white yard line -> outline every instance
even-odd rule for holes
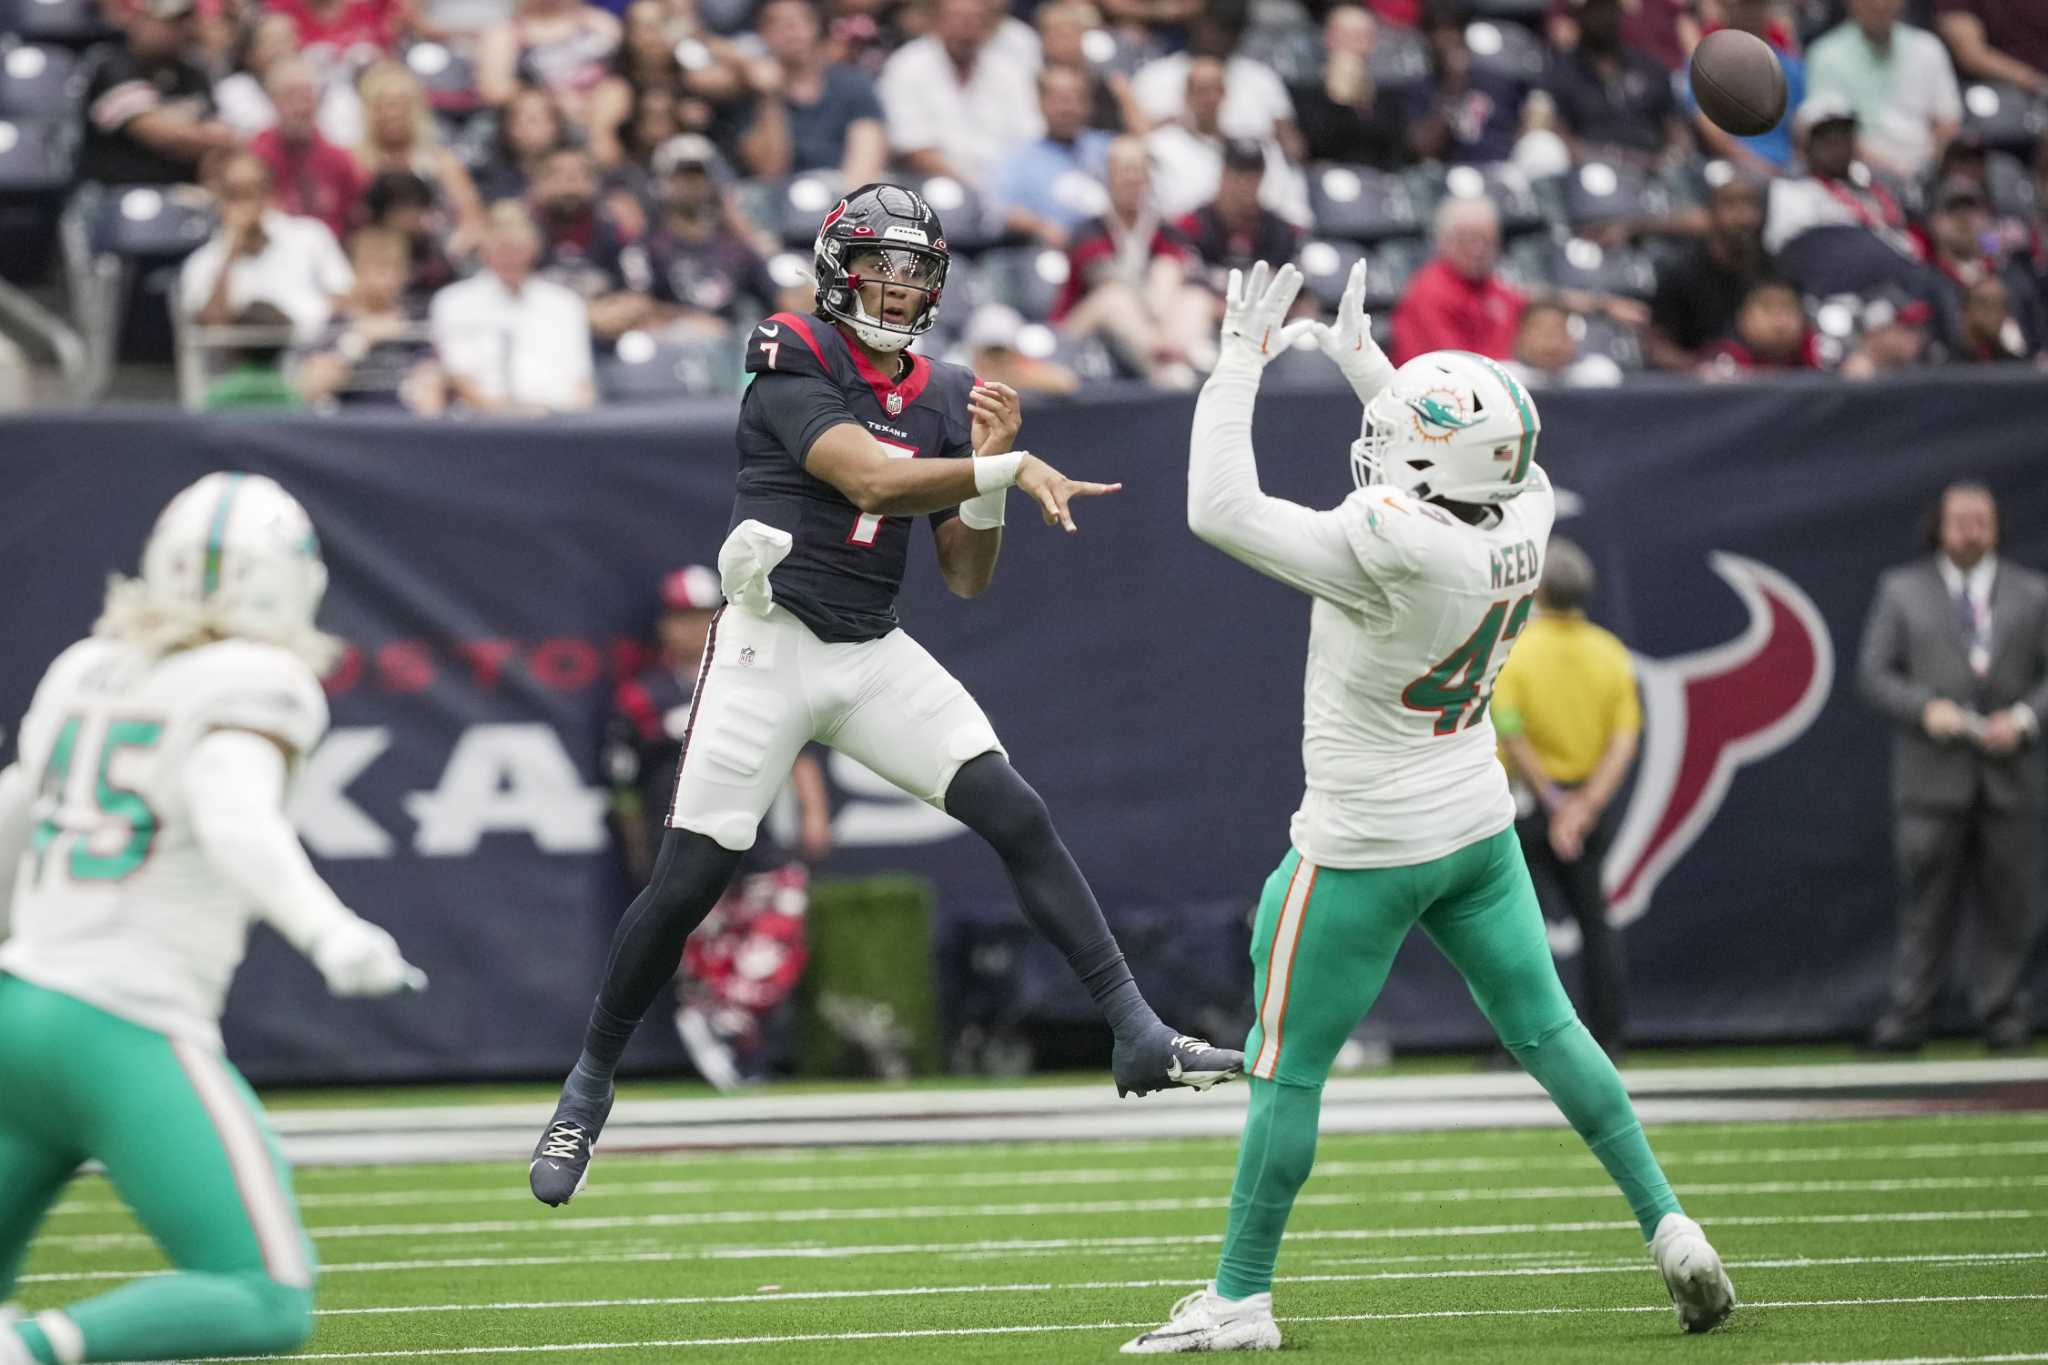
[[[305,1353],[257,1359],[305,1361],[552,1354],[580,1351],[613,1351],[993,1336],[1104,1330],[1142,1330],[1159,1325],[1157,1318],[1141,1321],[919,1329],[831,1333],[784,1334],[642,1341],[586,1342],[512,1346],[481,1346],[389,1351]],[[1669,1305],[1448,1310],[1279,1317],[1282,1323],[1308,1324],[1640,1313],[1670,1313]],[[1962,1295],[1767,1301],[1742,1305],[1745,1311],[1847,1307],[1867,1307],[1970,1303],[2009,1303],[2048,1300],[2048,1294]]]
[[[1163,1236],[994,1240],[856,1245],[811,1244],[709,1247],[637,1252],[590,1249],[550,1256],[426,1258],[401,1260],[322,1262],[320,1274],[367,1273],[711,1261],[836,1260],[864,1257],[1031,1251],[1115,1251],[1152,1248],[1178,1249],[1221,1242],[1220,1232]],[[1303,1229],[1288,1232],[1290,1244],[1318,1241],[1350,1242],[1639,1231],[1633,1219],[1507,1224],[1351,1229]],[[2048,1209],[1989,1209],[1827,1214],[1727,1216],[1708,1220],[1714,1228],[2024,1221],[2048,1217]],[[21,1283],[53,1283],[127,1279],[156,1272],[156,1266],[125,1269],[39,1273],[20,1276]],[[551,1224],[525,1224],[537,1233],[550,1234]]]
[[[594,1199],[659,1198],[735,1194],[821,1194],[945,1188],[988,1188],[1173,1183],[1212,1179],[1225,1184],[1235,1167],[1150,1166],[960,1172],[829,1175],[595,1183],[577,1196],[580,1205]],[[1936,1143],[1660,1153],[1667,1169],[1910,1161],[1953,1161],[1984,1157],[2048,1155],[2048,1140],[1970,1143]],[[1316,1164],[1317,1179],[1507,1173],[1542,1170],[1598,1170],[1591,1154],[1576,1153],[1557,1157],[1454,1157],[1399,1160],[1331,1160]],[[409,1207],[431,1204],[524,1204],[531,1195],[514,1180],[487,1187],[434,1187],[301,1194],[298,1201],[303,1209]],[[126,1206],[110,1198],[75,1198],[58,1205],[51,1216],[78,1216],[121,1212]]]
[[[1197,1212],[1229,1207],[1227,1195],[1188,1198],[716,1210],[543,1220],[539,1217],[453,1222],[439,1221],[308,1226],[316,1243],[368,1239],[452,1238],[546,1231],[551,1235],[576,1235],[608,1231],[836,1222],[1078,1216]],[[1689,1198],[2032,1189],[2048,1187],[2048,1175],[2016,1177],[1948,1176],[1866,1180],[1753,1182],[1686,1185]],[[1307,1193],[1296,1199],[1296,1207],[1351,1207],[1370,1204],[1417,1205],[1611,1199],[1617,1194],[1611,1183],[1571,1186],[1519,1187],[1461,1187],[1383,1192]],[[152,1244],[144,1233],[55,1234],[39,1240],[44,1246],[89,1249]]]
[[[481,1311],[552,1311],[631,1307],[672,1307],[974,1295],[1087,1291],[1123,1291],[1166,1288],[1185,1289],[1208,1284],[1208,1277],[957,1285],[931,1285],[840,1290],[758,1292],[727,1295],[396,1305],[316,1310],[316,1315],[337,1317],[459,1313]],[[1611,1264],[1563,1264],[1424,1270],[1394,1270],[1365,1273],[1284,1275],[1275,1277],[1280,1284],[1349,1283],[1421,1280],[1512,1278],[1623,1274],[1645,1276],[1655,1274],[1648,1259],[1632,1258]],[[2048,1250],[1999,1253],[1967,1253],[1862,1257],[1733,1259],[1726,1263],[1731,1270],[1792,1269],[1911,1264],[1980,1265],[2048,1260]]]

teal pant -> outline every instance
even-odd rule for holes
[[[1622,1189],[1647,1239],[1662,1216],[1680,1208],[1650,1151],[1618,1073],[1576,1017],[1552,960],[1540,909],[1514,833],[1510,829],[1438,859],[1407,867],[1354,870],[1318,868],[1291,852],[1266,883],[1253,933],[1255,1025],[1245,1045],[1252,1093],[1218,1277],[1219,1292],[1235,1299],[1269,1290],[1284,1224],[1313,1163],[1321,1090],[1339,1050],[1375,1002],[1401,944],[1418,924],[1458,971],[1504,1044],[1545,1089]]]
[[[0,1301],[9,1297],[38,1224],[83,1162],[96,1159],[123,1200],[177,1268],[14,1326],[40,1362],[143,1360],[288,1351],[310,1334],[314,1255],[300,1222],[285,1161],[247,1084],[217,1052],[148,1030],[60,993],[0,973],[0,1239]]]

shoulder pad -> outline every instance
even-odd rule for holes
[[[186,659],[187,677],[180,679],[180,689],[202,727],[246,729],[272,737],[302,756],[315,748],[328,729],[330,717],[325,694],[311,669],[300,658],[281,648],[248,640],[229,640],[194,650]]]
[[[752,374],[779,373],[817,376],[836,380],[838,376],[832,360],[836,348],[843,349],[843,343],[822,320],[787,312],[776,314],[757,325],[748,338],[744,360],[745,371]]]

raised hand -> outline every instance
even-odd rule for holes
[[[1393,365],[1372,337],[1371,318],[1363,309],[1367,283],[1367,263],[1362,259],[1354,263],[1338,305],[1335,324],[1313,323],[1309,331],[1320,349],[1338,366],[1362,403],[1371,400],[1391,377]]]
[[[1219,351],[1222,358],[1260,369],[1293,344],[1296,339],[1317,325],[1313,320],[1285,321],[1304,279],[1293,264],[1284,264],[1274,273],[1265,261],[1256,262],[1247,278],[1239,269],[1230,271]]]
[[[1000,382],[988,381],[976,385],[970,393],[971,433],[972,448],[977,455],[1005,454],[1012,450],[1022,422],[1020,397],[1014,389]]]

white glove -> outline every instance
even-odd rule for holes
[[[391,935],[380,927],[354,916],[328,930],[312,946],[309,956],[334,996],[385,996],[401,991],[422,991],[428,986],[425,974],[405,960]]]
[[[765,616],[774,598],[768,575],[790,552],[794,540],[789,533],[750,518],[736,526],[721,547],[718,558],[722,591],[729,601],[757,616]]]
[[[1222,333],[1219,344],[1219,365],[1230,361],[1259,370],[1318,324],[1308,318],[1289,324],[1284,322],[1304,279],[1298,269],[1290,263],[1270,275],[1267,262],[1258,261],[1247,279],[1239,269],[1230,271]]]
[[[1364,312],[1367,264],[1362,258],[1353,266],[1338,305],[1335,325],[1314,322],[1309,330],[1321,350],[1337,365],[1361,403],[1368,403],[1391,381],[1395,367],[1372,337],[1370,316]]]

